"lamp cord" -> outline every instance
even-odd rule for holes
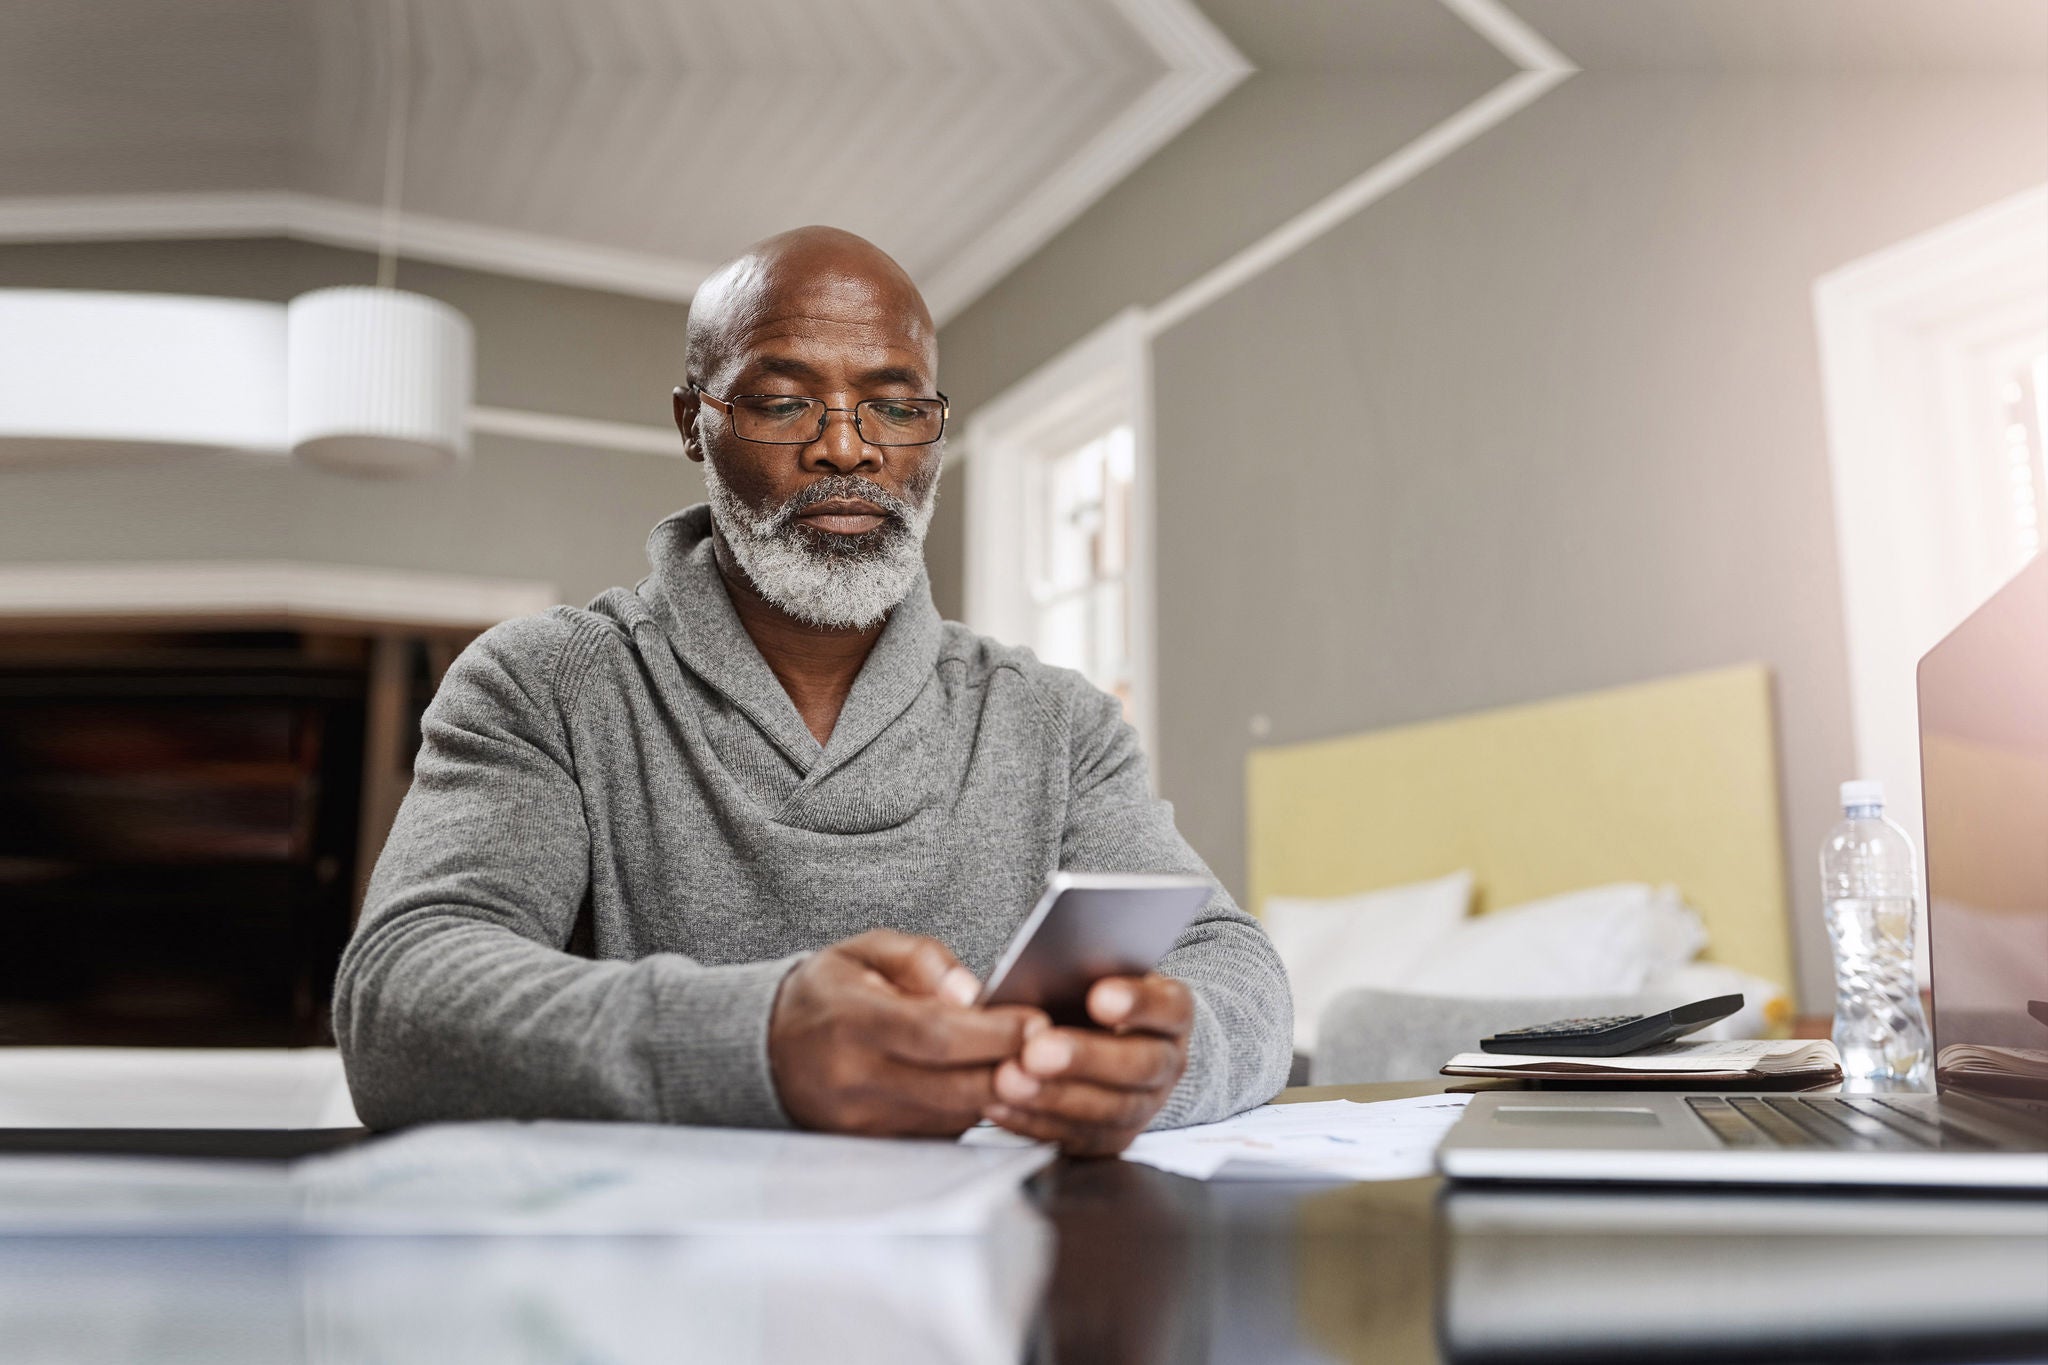
[[[395,283],[399,206],[404,171],[405,139],[409,92],[409,60],[406,0],[387,0],[387,106],[383,198],[376,283],[379,288],[393,288]]]

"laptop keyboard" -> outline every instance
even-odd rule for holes
[[[1987,1146],[1981,1139],[1928,1116],[1925,1111],[1878,1096],[1692,1096],[1685,1102],[1724,1146],[1738,1148],[1818,1148],[1838,1150],[1918,1151]]]

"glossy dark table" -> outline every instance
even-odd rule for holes
[[[1192,1181],[1121,1161],[1056,1163],[987,1237],[835,1240],[608,1238],[0,1239],[0,1360],[198,1362],[476,1362],[831,1361],[1055,1363],[1594,1360],[1988,1360],[2048,1358],[2048,1203],[1850,1195],[1448,1189],[1435,1179],[1350,1185]],[[349,1139],[342,1135],[99,1133],[0,1133],[0,1150],[133,1151],[280,1159]],[[1395,1099],[1440,1088],[1421,1084],[1290,1090],[1287,1099]]]

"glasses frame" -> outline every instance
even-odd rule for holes
[[[813,444],[824,436],[831,412],[851,413],[857,434],[863,443],[879,448],[908,449],[932,445],[943,438],[950,411],[950,401],[943,392],[935,390],[940,419],[939,431],[929,440],[914,442],[893,442],[877,441],[868,437],[861,422],[862,410],[875,403],[898,402],[930,403],[930,398],[904,399],[866,399],[849,408],[826,406],[822,400],[806,395],[776,394],[737,394],[723,399],[693,382],[688,387],[699,396],[718,405],[729,418],[737,404],[749,398],[799,399],[820,405],[816,429],[811,437],[801,440],[775,441],[743,436],[738,433],[736,421],[732,423],[734,437],[753,443],[798,446]]]

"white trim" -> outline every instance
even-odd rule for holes
[[[1235,70],[1245,75],[1254,68],[1204,12],[1188,0],[1111,0],[1166,65],[1181,70]]]
[[[471,431],[523,440],[645,454],[680,457],[684,454],[680,434],[672,428],[476,405],[470,409],[469,423]]]
[[[1886,783],[1888,813],[1919,837],[1922,824],[1915,669],[1921,655],[2010,577],[2020,548],[1986,520],[2001,443],[1989,406],[1992,369],[2048,347],[2048,186],[2023,193],[1837,269],[1816,281],[1813,292],[1820,354],[1857,773]],[[1926,935],[1917,942],[1924,981]]]
[[[1565,75],[1577,72],[1577,66],[1524,20],[1496,0],[1439,0],[1443,5],[1483,37],[1507,58],[1525,71],[1554,71]]]
[[[1155,462],[1150,347],[1141,309],[1126,309],[974,414],[962,443],[972,454],[967,490],[968,537],[964,589],[966,624],[984,634],[1012,642],[1029,640],[1035,622],[1019,566],[1025,564],[1023,507],[1029,454],[1078,424],[1094,428],[1128,421],[1134,436],[1134,499],[1129,584],[1133,708],[1140,740],[1148,754],[1154,753],[1157,696],[1154,483]]]
[[[1179,290],[1148,311],[1148,329],[1155,337],[1279,263],[1398,187],[1405,184],[1529,104],[1575,72],[1578,68],[1496,0],[1439,0],[1522,68],[1519,72]]]
[[[182,561],[150,563],[43,563],[0,566],[0,617],[100,617],[121,619],[184,616],[353,621],[415,627],[482,629],[511,618],[541,611],[560,600],[552,583],[309,563]]]
[[[1114,0],[1120,10],[1168,68],[1140,96],[1016,204],[1006,209],[986,233],[965,244],[920,286],[935,320],[942,326],[1031,255],[1249,75],[1254,68],[1217,28],[1187,0]]]
[[[375,252],[382,242],[383,220],[378,208],[307,194],[279,190],[0,199],[0,241],[277,236]],[[645,297],[687,302],[713,266],[659,255],[586,244],[539,234],[407,213],[397,227],[397,250],[402,257]]]

